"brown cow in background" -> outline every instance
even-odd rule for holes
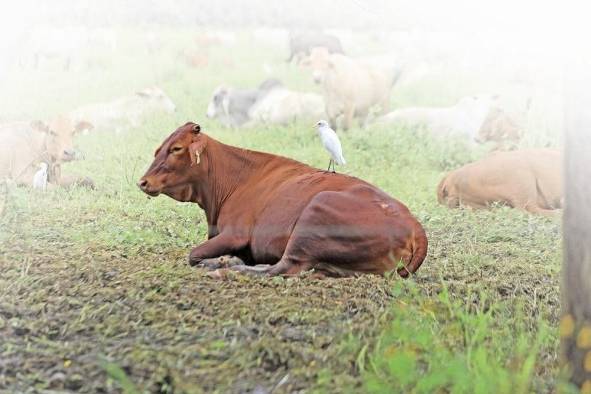
[[[383,274],[396,268],[404,278],[419,268],[427,253],[427,239],[423,228],[404,205],[377,188],[359,179],[342,174],[328,173],[287,158],[225,145],[202,133],[198,124],[187,123],[171,134],[156,151],[154,161],[138,185],[146,193],[154,197],[162,193],[176,200],[196,202],[205,211],[209,227],[208,240],[193,249],[189,256],[189,264],[208,266],[215,259],[225,255],[237,256],[248,264],[232,267],[241,272],[274,275],[293,275],[313,268],[321,276],[349,276],[364,273]],[[248,265],[261,264],[255,268]]]

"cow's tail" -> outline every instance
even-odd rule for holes
[[[406,278],[411,274],[417,271],[425,259],[427,254],[428,246],[428,242],[425,230],[419,222],[415,220],[415,225],[413,231],[413,238],[411,242],[412,251],[410,261],[402,267],[397,270],[398,273],[401,277]]]

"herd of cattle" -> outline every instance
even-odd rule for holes
[[[153,195],[164,193],[178,200],[198,202],[206,211],[211,229],[210,240],[193,251],[190,262],[199,263],[227,254],[259,264],[281,261],[281,266],[258,267],[255,272],[292,273],[312,267],[327,274],[341,276],[353,272],[382,272],[395,268],[404,276],[418,269],[425,255],[427,242],[422,228],[403,205],[373,186],[355,178],[316,170],[291,160],[255,152],[238,159],[237,151],[201,133],[198,125],[189,124],[180,128],[163,143],[155,162],[140,183],[142,190]],[[271,78],[250,89],[219,86],[214,91],[205,113],[225,127],[246,128],[269,124],[312,123],[326,118],[334,130],[348,130],[358,121],[362,129],[403,125],[424,129],[435,138],[461,136],[471,143],[490,143],[495,151],[485,158],[452,171],[441,180],[436,192],[439,203],[451,208],[463,206],[482,208],[498,203],[537,214],[557,215],[563,206],[560,151],[553,149],[503,150],[516,144],[524,133],[520,120],[503,109],[497,97],[486,95],[464,97],[450,107],[413,107],[390,110],[390,94],[407,70],[387,57],[355,58],[347,55],[336,37],[319,32],[290,36],[290,53],[288,59],[320,85],[320,93],[292,90],[279,80]],[[35,188],[78,185],[94,188],[92,179],[68,176],[61,171],[62,163],[82,158],[74,149],[74,137],[80,133],[108,131],[121,132],[140,125],[144,116],[154,112],[173,113],[177,107],[162,89],[153,87],[108,102],[86,105],[47,121],[23,121],[0,124],[0,183],[6,181]],[[183,166],[204,168],[211,164],[213,149],[228,160],[226,164],[215,167],[231,171],[219,173],[228,180],[211,179],[207,182],[245,182],[252,190],[238,184],[227,185],[253,195],[253,201],[263,201],[246,210],[241,206],[226,208],[222,216],[211,219],[209,215],[220,215],[219,209],[203,199],[208,193],[186,179],[183,187],[168,189],[161,181],[162,175],[156,161],[166,161],[169,169],[178,165],[176,175],[184,173]],[[232,179],[232,160],[243,164],[252,161],[252,167],[272,163],[263,188],[250,178]],[[267,228],[245,239],[235,220],[240,220],[246,232],[253,234],[253,223],[274,223],[290,230],[288,234]],[[328,235],[319,230],[331,225],[351,229],[346,235],[334,229]],[[349,242],[363,243],[363,251],[350,249]],[[298,206],[290,195],[307,195]],[[337,263],[335,255],[352,257]],[[358,266],[359,259],[376,264]],[[233,230],[218,234],[223,225]],[[403,266],[394,267],[392,261],[402,262]],[[283,208],[293,205],[292,211]]]

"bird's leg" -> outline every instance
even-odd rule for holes
[[[328,172],[330,171],[331,165],[333,162],[332,158],[331,160],[330,158],[328,167],[327,172]]]

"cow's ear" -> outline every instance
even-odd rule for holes
[[[85,132],[90,131],[94,129],[94,125],[91,123],[87,121],[80,121],[75,125],[73,134],[77,134]]]
[[[193,124],[192,129],[191,128],[192,133],[197,134],[199,134],[201,130],[201,128],[199,124]]]
[[[206,147],[206,139],[201,136],[202,137],[197,139],[189,145],[189,150],[191,161],[191,166],[197,165],[200,164],[201,160],[201,155],[205,149]]]
[[[136,92],[136,95],[141,96],[139,97],[145,98],[150,97],[150,91],[149,91],[146,89],[141,91]]]

